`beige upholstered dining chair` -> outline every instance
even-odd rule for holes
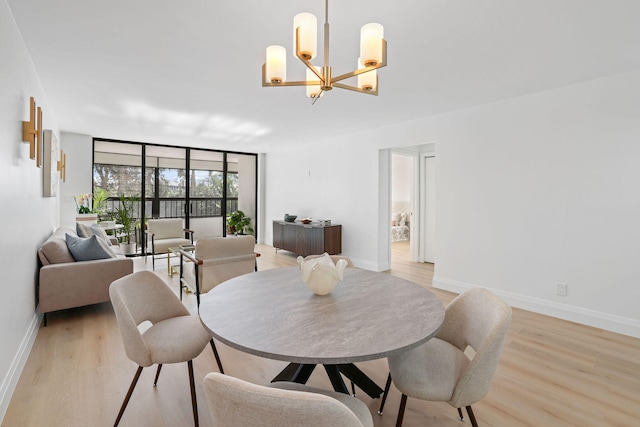
[[[390,371],[379,412],[381,416],[392,379],[402,396],[396,425],[401,427],[407,396],[424,400],[446,402],[457,409],[461,420],[463,419],[461,407],[465,407],[473,426],[478,427],[471,405],[480,400],[488,393],[499,359],[512,316],[512,310],[508,305],[488,291],[481,288],[472,288],[459,295],[446,307],[445,318],[442,328],[435,338],[416,348],[388,358]]]
[[[119,424],[143,368],[154,364],[158,365],[154,383],[156,385],[163,364],[172,363],[187,362],[191,389],[191,395],[195,425],[198,426],[197,405],[192,360],[201,353],[209,342],[212,346],[219,368],[222,369],[216,349],[210,334],[202,325],[198,316],[192,315],[162,280],[152,272],[140,271],[114,281],[109,288],[109,293],[114,309],[127,357],[139,365],[115,422],[116,427]],[[150,323],[150,327],[142,332],[140,325]]]
[[[155,269],[155,259],[157,254],[167,254],[170,247],[178,247],[182,245],[189,245],[193,244],[193,231],[184,228],[184,222],[182,218],[164,218],[162,219],[149,219],[147,222],[147,229],[145,230],[147,237],[147,245],[146,254],[151,253],[152,257],[152,268]],[[186,234],[190,238],[185,238]]]
[[[361,401],[347,394],[317,389],[300,384],[284,382],[277,382],[267,386],[256,385],[236,378],[216,373],[209,373],[204,380],[204,387],[214,426],[237,427],[253,426],[272,427],[374,427],[369,408]]]
[[[196,292],[198,307],[200,294],[208,292],[220,283],[235,277],[256,271],[255,237],[251,235],[240,235],[235,237],[216,237],[200,238],[196,242],[193,256],[182,251],[181,284],[187,286]],[[182,297],[182,286],[179,295]]]

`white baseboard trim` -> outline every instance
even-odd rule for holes
[[[378,272],[389,270],[391,268],[389,264],[371,262],[363,259],[351,258],[354,265],[359,268],[371,271]]]
[[[42,318],[38,311],[36,311],[12,362],[7,373],[0,386],[0,425],[2,423],[10,402],[11,398],[27,360],[36,338]]]
[[[598,328],[634,337],[640,339],[640,320],[632,319],[570,305],[528,296],[491,288],[486,288],[514,307]],[[476,285],[435,276],[433,276],[433,287],[453,292],[460,293],[470,288],[479,287]]]

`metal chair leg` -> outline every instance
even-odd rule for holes
[[[404,413],[406,405],[407,397],[406,395],[402,394],[398,415],[396,423],[396,427],[401,427],[402,425]]]
[[[153,385],[155,387],[157,386],[157,382],[159,377],[162,366],[162,364],[158,364],[157,370]]]
[[[353,381],[351,381],[352,396],[355,397],[356,397],[356,394],[355,385]]]
[[[382,398],[381,404],[379,409],[378,411],[378,415],[382,415],[387,396],[389,391],[392,379],[390,373],[389,374],[386,383]]]
[[[478,427],[478,424],[473,412],[471,406],[467,406],[465,407],[471,423],[473,427]]]
[[[195,427],[199,427],[199,425],[196,394],[194,377],[193,370],[193,363],[191,359],[186,363],[188,364],[189,378],[190,382],[191,394],[193,413]]]
[[[210,342],[211,347],[213,351],[219,370],[221,374],[224,374],[224,372],[219,355],[213,339],[211,339]]]
[[[113,427],[117,427],[125,410],[135,387],[142,371],[144,367],[139,366],[133,379],[127,394],[124,400],[116,420]]]

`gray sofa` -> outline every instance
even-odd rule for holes
[[[38,295],[40,310],[44,315],[44,327],[47,323],[47,313],[59,310],[84,306],[109,301],[109,286],[113,281],[133,272],[133,260],[124,256],[116,244],[110,247],[114,254],[113,258],[82,261],[76,261],[66,245],[65,233],[77,237],[76,232],[70,227],[60,227],[42,244],[38,251],[38,255],[42,264],[39,273]]]

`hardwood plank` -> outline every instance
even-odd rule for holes
[[[488,396],[473,407],[480,426],[598,426],[634,427],[640,423],[640,340],[514,308],[513,320],[498,369]],[[136,365],[125,356],[111,303],[50,313],[48,328],[41,327],[1,426],[67,426],[112,425],[136,369]],[[164,366],[157,388],[152,387],[155,367],[144,369],[122,421],[123,426],[172,426],[193,424],[186,363]],[[216,343],[227,374],[258,383],[268,383],[287,363],[252,356]],[[427,402],[409,398],[406,410],[404,426],[454,426],[471,425],[458,420],[456,410],[445,403]],[[446,305],[456,294],[431,288],[434,265],[408,262],[409,242],[393,243],[392,269],[389,273],[430,288]],[[208,346],[194,362],[201,426],[212,426],[202,387],[202,378],[209,372],[218,370],[211,350]],[[357,396],[371,409],[376,427],[394,426],[401,394],[392,386],[383,416],[376,415],[380,399],[371,399],[360,391]],[[297,265],[295,254],[258,244],[258,268],[262,270]],[[377,383],[383,385],[388,372],[386,360],[374,360],[357,365]],[[311,385],[327,388],[332,387],[323,370],[316,370],[308,381]],[[170,278],[160,263],[155,271],[177,294],[179,277]],[[196,307],[194,294],[185,294],[184,303],[194,313]],[[152,268],[140,258],[135,260],[135,270]]]

